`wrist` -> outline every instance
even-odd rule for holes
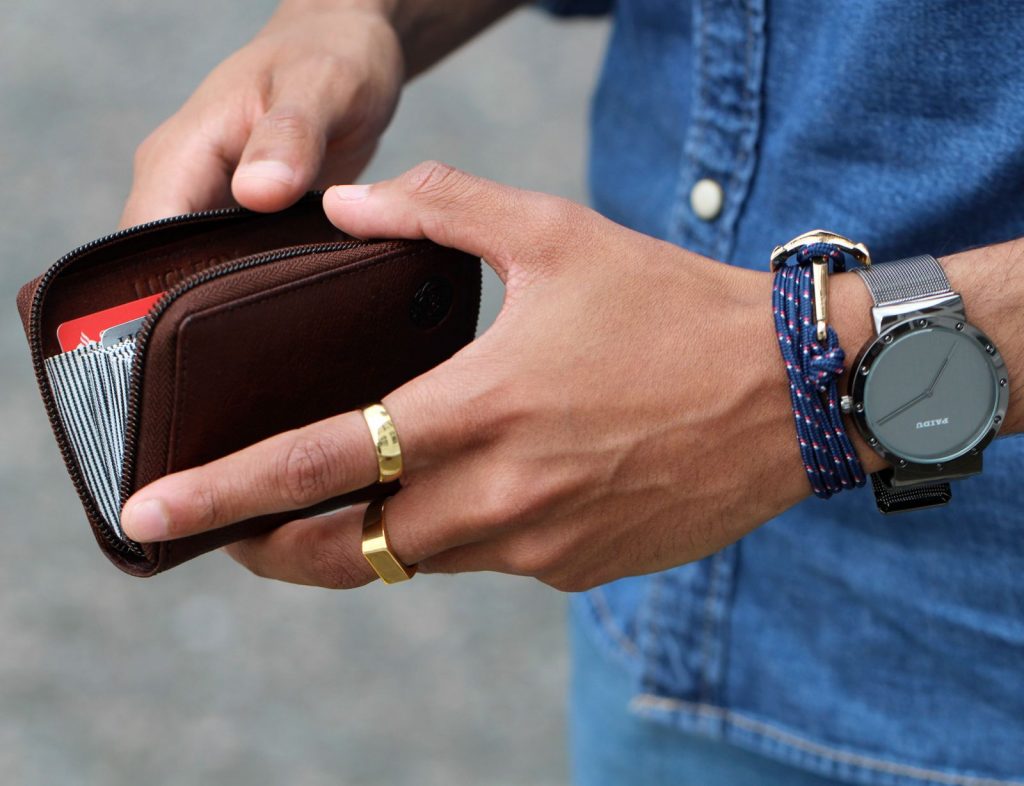
[[[782,502],[783,509],[799,502],[812,493],[795,430],[789,378],[781,353],[772,313],[772,298],[775,279],[774,273],[742,271],[751,281],[751,294],[743,317],[736,321],[747,337],[733,340],[738,342],[753,341],[749,348],[749,361],[737,366],[750,369],[756,382],[750,388],[748,410],[757,424],[759,449],[765,451],[773,468],[770,485],[756,491],[768,499],[777,496]]]
[[[1011,389],[1006,419],[1000,433],[1004,435],[1021,433],[1024,422],[1024,398],[1021,394],[1021,382],[1024,377],[1024,330],[1021,325],[1021,305],[1024,301],[1024,278],[1019,273],[1019,265],[1024,259],[1024,243],[1016,242],[972,249],[939,260],[949,280],[951,288],[962,295],[968,321],[976,325],[988,335],[999,349],[1007,366]]]
[[[282,0],[273,19],[288,18],[313,14],[331,15],[340,12],[358,12],[377,16],[392,29],[400,44],[405,64],[406,78],[410,78],[425,70],[512,9],[524,4],[526,0]]]
[[[764,325],[767,337],[759,340],[755,361],[759,366],[759,372],[765,383],[765,396],[774,412],[766,423],[769,432],[776,435],[772,442],[778,446],[774,454],[784,474],[805,497],[811,490],[794,423],[790,384],[771,312],[772,293],[775,282],[775,274],[760,274],[766,279],[761,285],[757,320]],[[829,321],[837,336],[845,357],[843,374],[838,378],[838,393],[842,396],[846,391],[852,367],[861,349],[873,335],[871,312],[872,299],[864,286],[852,272],[829,276]],[[844,427],[865,473],[875,472],[887,466],[885,460],[868,445],[849,416],[843,415]]]
[[[377,13],[386,18],[391,19],[400,0],[282,0],[278,6],[275,15],[284,15],[318,13],[326,13],[351,10]]]
[[[351,36],[355,22],[377,26],[387,27],[390,35],[397,35],[394,22],[395,7],[400,0],[282,0],[261,33],[275,30],[280,25],[313,24],[316,30],[331,36]]]
[[[526,0],[373,0],[381,5],[400,40],[407,67],[407,77],[411,78],[424,71],[514,8],[524,4]]]

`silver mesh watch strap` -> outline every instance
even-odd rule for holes
[[[921,255],[900,260],[856,268],[855,272],[861,277],[872,296],[875,306],[887,306],[952,292],[947,277],[938,262],[931,255]],[[904,487],[893,487],[889,481],[891,470],[872,474],[872,484],[877,506],[882,513],[894,513],[944,505],[948,503],[951,497],[950,483],[930,483]]]
[[[952,491],[949,483],[927,483],[904,487],[892,487],[883,472],[878,472],[871,475],[872,487],[878,509],[884,514],[888,514],[918,510],[925,508],[942,506],[948,504],[952,497]]]
[[[861,277],[872,295],[875,305],[889,305],[951,292],[948,280],[942,268],[931,255],[922,255],[900,260],[856,268],[855,272]]]

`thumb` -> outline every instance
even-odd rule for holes
[[[360,91],[357,76],[347,71],[305,64],[275,76],[273,89],[267,110],[254,121],[232,179],[232,192],[237,202],[251,209],[266,212],[280,210],[293,203],[311,187],[321,171],[329,141],[333,149],[332,158],[341,159],[342,170],[356,169],[347,158],[366,159],[372,150],[374,138],[360,146],[354,138],[365,113],[356,103]]]
[[[331,187],[324,196],[324,209],[329,219],[339,228],[358,237],[426,239],[484,258],[506,283],[511,269],[534,259],[547,258],[554,249],[545,249],[543,245],[564,237],[566,227],[576,224],[585,209],[569,201],[545,194],[518,189],[473,176],[439,162],[426,162],[394,179],[370,185],[345,185]]]
[[[232,179],[232,191],[235,198],[242,205],[254,210],[268,212],[283,209],[297,200],[311,185],[322,164],[326,145],[327,119],[308,107],[281,104],[272,106],[265,114],[256,120]]]

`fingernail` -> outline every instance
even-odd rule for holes
[[[125,535],[134,540],[141,542],[146,542],[166,539],[170,530],[170,519],[166,506],[161,500],[151,499],[132,505],[127,505],[123,511],[121,524]]]
[[[356,185],[341,185],[332,187],[331,191],[336,199],[345,202],[363,200],[368,196],[370,189],[370,185],[366,184],[358,184]]]
[[[296,176],[295,170],[284,162],[273,160],[263,160],[246,163],[239,166],[236,175],[240,177],[248,177],[274,181],[286,185],[291,185],[295,182]]]

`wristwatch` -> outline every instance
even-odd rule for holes
[[[948,481],[974,475],[982,471],[982,451],[996,435],[1005,417],[1010,392],[1007,366],[995,345],[981,330],[967,321],[963,299],[951,289],[942,267],[932,256],[922,256],[855,269],[875,301],[872,312],[876,334],[861,351],[850,374],[848,395],[842,398],[842,409],[850,414],[863,438],[892,466],[871,476],[878,509],[887,514],[947,504],[952,496]]]

